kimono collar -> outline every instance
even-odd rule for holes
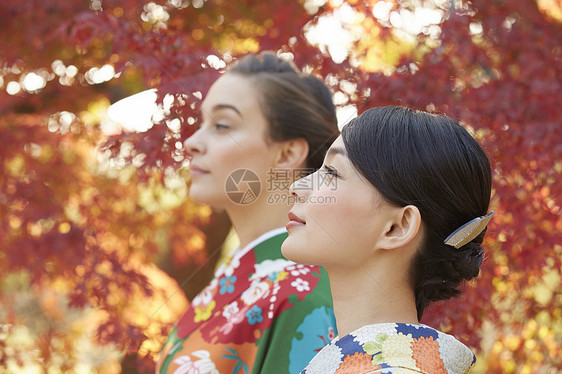
[[[280,227],[282,228],[277,228],[269,231],[261,235],[249,243],[242,249],[238,248],[235,250],[231,261],[235,262],[234,261],[239,259],[247,253],[258,245],[267,240],[282,233],[286,233],[287,231],[285,227]]]

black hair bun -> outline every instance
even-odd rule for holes
[[[454,266],[458,272],[460,276],[466,280],[470,280],[478,276],[480,267],[483,261],[483,257],[484,251],[479,243],[474,242],[470,242],[458,249],[459,253],[458,260],[454,262]]]

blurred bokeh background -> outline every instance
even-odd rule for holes
[[[273,2],[253,0],[17,0],[0,2],[0,373],[149,373],[168,332],[195,294],[209,281],[217,260],[236,242],[225,214],[193,203],[188,199],[189,168],[183,143],[198,123],[198,104],[212,82],[230,64],[242,55],[270,49],[326,80],[333,91],[341,125],[370,106],[396,104],[447,114],[473,130],[492,160],[494,171],[493,209],[497,212],[489,226],[486,256],[480,276],[459,299],[433,306],[422,321],[455,335],[479,355],[474,373],[562,373],[561,215],[562,131],[562,7],[560,0],[280,0]]]

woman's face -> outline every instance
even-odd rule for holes
[[[323,167],[316,172],[294,183],[292,189],[296,202],[289,215],[291,220],[287,226],[289,235],[282,246],[282,252],[286,258],[299,263],[321,265],[328,268],[332,265],[356,267],[368,260],[370,255],[376,247],[376,242],[385,228],[389,205],[372,185],[363,178],[347,157],[343,141],[340,135],[331,146],[325,158]]]
[[[276,148],[274,142],[267,143],[268,131],[268,124],[262,112],[258,99],[259,93],[248,78],[234,74],[225,74],[212,85],[202,105],[201,110],[202,119],[201,126],[185,143],[188,151],[192,154],[191,165],[191,177],[190,196],[194,201],[224,208],[233,203],[226,194],[225,183],[230,174],[237,169],[249,169],[258,175],[263,190],[270,166],[274,164]]]

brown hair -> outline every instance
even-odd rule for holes
[[[237,74],[250,78],[259,90],[262,110],[269,124],[269,138],[274,141],[282,141],[299,138],[304,138],[309,146],[309,153],[306,160],[306,167],[313,169],[319,168],[329,147],[339,134],[335,109],[330,90],[322,81],[314,76],[301,73],[293,64],[278,57],[273,52],[263,52],[258,55],[247,55],[236,63],[227,73]]]

